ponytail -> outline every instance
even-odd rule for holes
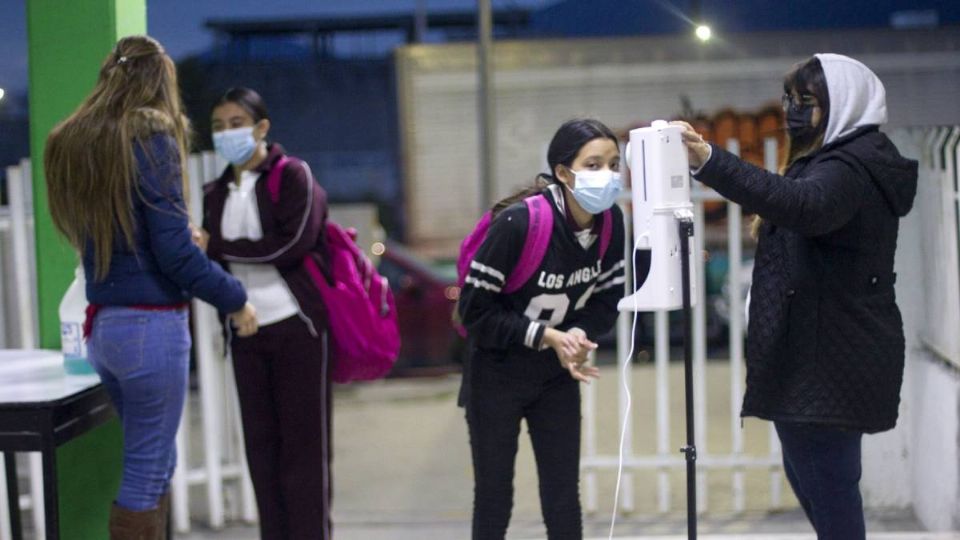
[[[495,203],[491,210],[491,214],[494,218],[502,211],[508,207],[529,197],[543,193],[550,185],[557,182],[554,176],[546,173],[539,173],[536,178],[533,185],[523,188],[515,193]]]

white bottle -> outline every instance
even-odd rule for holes
[[[59,306],[59,315],[61,326],[61,346],[64,357],[64,367],[67,374],[90,374],[95,372],[87,361],[87,349],[82,330],[86,314],[87,303],[85,291],[85,280],[84,271],[82,265],[75,269],[75,278],[67,290]]]

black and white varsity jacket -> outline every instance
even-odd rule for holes
[[[591,230],[575,231],[568,222],[561,186],[552,185],[544,192],[554,212],[553,226],[549,246],[537,270],[521,288],[512,294],[501,293],[505,282],[519,260],[527,234],[529,213],[523,201],[502,211],[493,221],[486,238],[474,257],[461,294],[459,310],[473,350],[473,360],[487,358],[502,361],[534,362],[525,369],[546,376],[563,372],[553,350],[544,350],[542,340],[545,329],[551,327],[565,331],[575,327],[582,329],[591,341],[610,331],[617,318],[617,303],[624,295],[625,272],[623,215],[619,207],[613,207],[609,215],[614,220],[610,243],[603,260],[599,260],[598,223]]]

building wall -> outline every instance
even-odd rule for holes
[[[949,367],[928,351],[914,351],[910,359],[911,401],[912,444],[908,447],[910,466],[913,472],[911,486],[914,512],[921,523],[933,531],[960,530],[960,441],[960,374],[956,369]]]
[[[900,419],[896,429],[886,434],[866,438],[864,445],[864,479],[862,485],[866,504],[873,506],[902,506],[908,501],[920,522],[931,530],[960,530],[960,357],[951,342],[951,334],[955,334],[960,303],[957,288],[960,277],[956,252],[957,240],[957,206],[955,197],[956,181],[935,165],[929,151],[932,129],[895,131],[892,137],[904,155],[920,160],[920,180],[914,209],[902,221],[896,262],[898,303],[904,318],[907,353]]]
[[[681,99],[688,99],[694,110],[710,114],[724,108],[753,111],[780,98],[783,75],[792,64],[818,51],[844,52],[859,58],[875,69],[887,85],[891,127],[960,122],[960,103],[950,97],[953,89],[960,87],[960,28],[921,32],[867,31],[838,33],[790,32],[734,36],[705,48],[684,37],[630,38],[608,40],[517,41],[497,42],[494,54],[495,130],[496,154],[494,194],[502,197],[529,183],[544,166],[544,151],[557,126],[573,116],[594,116],[618,130],[664,117],[677,117],[682,111]],[[481,212],[479,196],[478,130],[475,49],[466,43],[406,47],[396,54],[404,192],[409,241],[414,244],[445,244],[453,250]]]

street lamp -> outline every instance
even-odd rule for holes
[[[5,90],[2,88],[0,88],[0,101],[2,101],[5,95]]]
[[[712,36],[712,30],[708,25],[702,24],[697,26],[695,33],[696,37],[703,42],[710,40]]]

